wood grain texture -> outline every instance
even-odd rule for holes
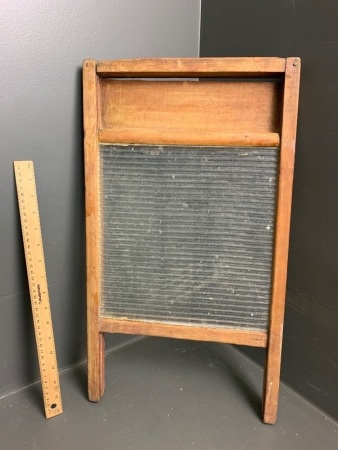
[[[63,411],[59,377],[53,329],[50,303],[41,229],[33,161],[14,161],[14,166],[23,239],[33,319],[37,349],[41,378],[41,382],[46,418],[50,418],[62,413]]]
[[[100,226],[98,213],[99,203],[99,176],[98,143],[97,133],[98,127],[98,104],[97,100],[98,78],[96,74],[96,64],[95,60],[85,60],[83,64],[84,120],[85,181],[86,219],[86,257],[87,279],[87,335],[88,357],[88,392],[90,401],[98,401],[103,394],[104,386],[104,361],[103,350],[104,346],[103,337],[99,335],[98,317],[99,313],[100,271],[100,260],[99,256],[100,242]]]
[[[300,58],[288,58],[286,65],[281,141],[281,152],[277,210],[275,246],[272,292],[271,310],[265,378],[263,410],[263,419],[265,423],[275,423],[277,411],[280,376],[281,356],[286,288],[287,269],[290,223],[293,180],[298,107],[300,72]]]
[[[273,82],[224,82],[140,81],[102,80],[101,85],[101,97],[102,112],[100,120],[99,142],[111,143],[168,144],[215,145],[277,146],[279,142],[281,84]]]
[[[201,326],[189,326],[174,324],[166,324],[158,322],[152,322],[125,320],[110,318],[105,318],[101,317],[99,321],[100,332],[121,333],[176,338],[193,340],[217,342],[244,345],[260,347],[266,347],[267,341],[267,333],[258,331],[241,330]]]
[[[89,389],[90,399],[96,401],[102,396],[104,388],[104,333],[127,333],[222,342],[263,347],[267,347],[267,358],[265,374],[263,406],[263,420],[267,423],[274,423],[276,419],[279,385],[290,219],[300,68],[299,58],[222,58],[168,59],[156,59],[101,61],[87,60],[84,65],[85,166],[86,170],[87,260]],[[281,146],[281,153],[277,208],[275,246],[270,324],[268,333],[251,331],[114,319],[99,316],[100,270],[100,224],[98,219],[99,197],[98,142],[107,143],[205,145],[262,146]],[[202,78],[221,78],[244,77],[250,79],[272,77],[269,82],[235,80],[209,82],[183,81],[126,80],[126,78]]]
[[[204,77],[258,77],[275,76],[285,72],[285,58],[263,57],[244,57],[242,58],[168,58],[122,60],[110,61],[98,61],[97,66],[97,73],[102,77]]]
[[[99,142],[105,144],[112,144],[116,143],[123,144],[142,144],[177,145],[187,145],[218,146],[222,147],[226,146],[243,147],[278,147],[280,143],[280,137],[278,133],[206,133],[200,132],[197,134],[185,133],[165,132],[149,130],[143,130],[141,134],[138,130],[126,130],[100,129],[98,134]]]

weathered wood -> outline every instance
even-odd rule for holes
[[[281,141],[281,152],[276,225],[275,248],[270,322],[265,377],[263,408],[263,419],[265,423],[275,423],[277,411],[280,375],[282,341],[285,303],[287,269],[290,223],[295,151],[295,142],[297,123],[300,70],[300,58],[288,58],[286,66]]]
[[[232,133],[204,133],[200,132],[197,134],[183,133],[167,132],[148,130],[143,130],[141,133],[136,130],[128,130],[100,129],[98,137],[100,143],[113,143],[117,142],[123,144],[152,144],[175,145],[193,145],[216,146],[261,147],[275,147],[279,146],[280,140],[278,133]]]
[[[244,76],[251,77],[258,77],[275,76],[285,72],[285,58],[257,57],[244,57],[242,58],[171,58],[141,59],[106,61],[98,61],[97,66],[97,73],[102,77],[189,77],[240,77]]]
[[[99,142],[178,144],[205,145],[222,145],[273,146],[279,145],[281,84],[272,82],[214,82],[150,81],[152,82],[138,81],[102,80],[100,89],[102,110],[100,117],[101,128],[99,134]]]
[[[98,140],[97,136],[98,124],[97,116],[98,112],[97,92],[98,86],[98,78],[96,74],[96,64],[95,60],[85,60],[83,65],[84,115],[84,140],[85,162],[86,232],[86,254],[87,276],[87,335],[88,357],[88,392],[90,401],[98,401],[103,394],[104,386],[104,359],[103,350],[104,346],[103,337],[99,335],[99,325],[98,321],[99,313],[100,269],[100,260],[99,256],[100,242],[99,238],[100,234],[100,225],[98,211],[99,179]]]
[[[189,326],[174,324],[166,324],[158,322],[150,322],[126,320],[100,317],[99,326],[101,332],[120,333],[177,338],[204,341],[211,341],[225,343],[244,345],[259,347],[266,347],[267,339],[267,333],[260,331],[256,331],[236,329],[221,328],[202,326]]]
[[[104,388],[104,332],[130,333],[221,342],[264,347],[268,347],[264,389],[263,419],[267,423],[274,423],[276,416],[279,385],[289,231],[298,98],[300,61],[296,58],[222,58],[155,59],[103,61],[86,60],[84,66],[85,167],[86,177],[88,331],[89,397],[95,402],[102,396]],[[99,143],[164,144],[231,146],[281,146],[281,156],[278,194],[271,313],[268,333],[215,327],[190,326],[99,317],[101,268],[100,263],[101,244],[100,240],[99,199],[100,184],[99,175]],[[124,78],[202,78],[214,78],[216,82],[133,80]],[[222,82],[217,78],[245,77],[248,82],[230,80]],[[270,78],[269,82],[252,82],[255,77]]]

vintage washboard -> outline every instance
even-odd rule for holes
[[[299,86],[300,59],[294,58],[235,58],[149,59],[110,61],[85,60],[83,68],[84,86],[85,171],[86,199],[89,399],[97,402],[104,393],[104,333],[127,333],[199,340],[263,347],[267,349],[263,402],[263,420],[267,423],[275,423],[278,399],[294,158]]]

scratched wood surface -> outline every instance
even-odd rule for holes
[[[90,401],[98,401],[103,394],[104,390],[104,340],[99,331],[100,274],[100,223],[98,211],[99,205],[99,178],[97,108],[98,108],[97,95],[98,78],[96,74],[96,61],[87,59],[83,64],[84,119],[85,184],[86,218],[87,292],[87,336],[88,358],[88,392]]]
[[[275,423],[277,414],[281,359],[285,303],[289,241],[292,194],[295,154],[296,133],[297,125],[299,92],[300,74],[301,63],[299,58],[288,58],[286,64],[285,83],[283,103],[281,143],[281,153],[277,208],[275,246],[274,265],[272,277],[272,293],[270,321],[264,391],[263,419],[265,423]]]
[[[113,80],[101,80],[100,87],[99,142],[178,144],[270,146],[279,146],[280,114],[280,101],[281,83],[273,82],[205,82],[201,83],[190,81],[155,81]]]
[[[245,345],[259,347],[266,347],[267,339],[267,333],[263,331],[237,330],[235,329],[222,329],[214,327],[202,326],[190,326],[167,324],[159,322],[151,322],[127,320],[123,320],[111,318],[100,317],[100,331],[105,332],[155,336],[203,341],[228,343],[232,344]]]
[[[88,60],[84,62],[84,108],[85,130],[87,247],[88,345],[89,398],[95,402],[102,396],[104,387],[104,332],[136,333],[192,339],[211,340],[267,347],[267,360],[263,401],[263,420],[267,423],[275,423],[277,409],[285,293],[290,213],[299,83],[299,60],[294,58],[170,58],[104,61]],[[190,327],[147,323],[99,318],[101,268],[100,263],[101,245],[100,241],[99,196],[100,183],[98,157],[99,143],[125,143],[207,145],[280,146],[282,150],[277,207],[277,230],[275,240],[271,318],[267,335],[251,336],[228,330],[225,334],[200,328],[191,333]],[[263,78],[270,78],[269,84],[259,82],[251,85],[240,80],[237,87],[216,80],[228,77]],[[214,88],[208,81],[199,82],[175,81],[170,85],[164,80],[160,84],[149,78],[197,78],[215,78]],[[122,80],[130,78],[147,78],[147,84],[142,80]],[[212,100],[208,101],[208,88]],[[274,83],[277,77],[280,84]],[[255,85],[260,94],[256,94]]]
[[[285,69],[285,59],[274,57],[230,57],[228,58],[153,58],[107,61],[98,61],[97,66],[97,72],[100,77],[195,77],[210,77],[214,78],[223,77],[263,77],[274,76],[284,73]]]

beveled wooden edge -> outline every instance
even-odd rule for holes
[[[281,135],[281,142],[279,176],[276,221],[275,245],[272,280],[272,293],[270,317],[270,324],[268,334],[268,344],[264,386],[263,419],[265,423],[275,423],[277,413],[281,360],[283,329],[285,304],[289,239],[292,196],[293,175],[294,171],[295,149],[298,108],[301,59],[293,57],[287,59],[285,78]]]
[[[85,60],[83,64],[83,95],[85,172],[85,199],[86,221],[86,261],[87,283],[87,340],[88,362],[88,393],[90,401],[98,401],[103,394],[104,388],[104,337],[100,335],[98,323],[99,313],[100,271],[100,252],[99,229],[100,229],[98,209],[99,175],[98,146],[98,77],[96,73],[96,60]]]
[[[267,333],[263,331],[242,330],[192,325],[168,324],[157,322],[138,321],[104,317],[99,317],[99,328],[101,332],[130,334],[154,336],[183,339],[205,341],[261,347],[266,347],[267,343]]]
[[[152,129],[148,134],[146,130],[139,131],[123,130],[108,129],[100,129],[98,133],[98,139],[100,143],[141,144],[188,145],[215,146],[244,146],[274,147],[278,147],[280,143],[280,138],[278,133],[205,133],[201,131],[195,134],[187,132],[185,133],[167,132],[154,132]]]
[[[164,77],[168,78],[177,77],[239,77],[243,76],[252,77],[269,77],[285,73],[285,58],[267,57],[239,57],[237,58],[156,58],[134,59],[117,60],[113,61],[107,60],[97,61],[97,74],[101,77]]]

